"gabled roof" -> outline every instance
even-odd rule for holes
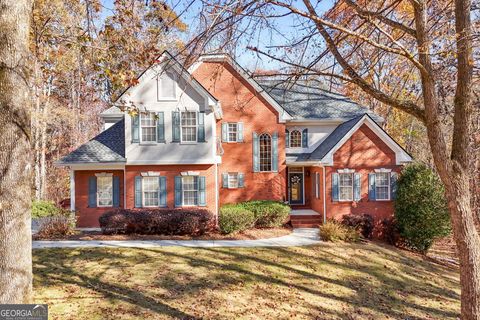
[[[361,125],[365,124],[387,144],[395,153],[396,157],[396,163],[399,165],[403,163],[412,161],[412,157],[377,124],[370,115],[366,113],[344,122],[335,128],[335,129],[312,153],[290,154],[286,155],[288,162],[308,162],[321,163],[327,165],[333,165],[333,155],[358,129]]]
[[[382,122],[383,119],[366,108],[354,102],[345,96],[329,91],[322,82],[315,80],[298,80],[294,83],[284,80],[276,79],[276,80],[260,78],[256,81],[296,120],[346,120],[361,116],[366,113],[370,115],[376,122]]]
[[[126,162],[125,155],[125,135],[124,133],[125,121],[121,120],[102,132],[94,138],[81,146],[69,154],[60,159],[56,164],[59,165],[81,164],[92,163],[121,163]]]

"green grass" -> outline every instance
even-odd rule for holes
[[[364,244],[327,243],[317,246],[290,248],[174,248],[152,249],[53,249],[33,250],[35,303],[48,303],[51,319],[246,319],[386,319],[442,319],[459,317],[459,271],[435,264],[416,255],[387,246],[382,246],[372,243]]]

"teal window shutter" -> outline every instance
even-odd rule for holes
[[[157,142],[162,143],[166,142],[165,141],[165,133],[164,116],[164,112],[158,112],[157,115]]]
[[[206,180],[205,176],[199,176],[197,177],[198,185],[198,191],[199,195],[198,200],[198,205],[201,206],[206,206]]]
[[[308,130],[306,127],[304,130],[303,128],[302,135],[302,148],[308,148]]]
[[[97,180],[96,176],[92,176],[90,177],[89,178],[89,188],[88,207],[93,208],[93,207],[97,207]]]
[[[286,147],[287,149],[290,145],[290,134],[289,130],[285,130],[285,141]]]
[[[132,127],[131,131],[132,139],[132,143],[139,143],[140,139],[140,129],[139,125],[140,119],[140,115],[138,114],[139,115],[133,116],[131,118]]]
[[[119,207],[120,205],[120,177],[118,176],[113,176],[113,207]]]
[[[198,135],[198,142],[205,142],[205,112],[198,112],[198,129],[197,127]]]
[[[360,201],[361,199],[361,174],[359,173],[354,173],[354,201]]]
[[[375,182],[375,173],[369,173],[369,200],[371,200],[375,201],[376,199]]]
[[[332,201],[339,201],[339,174],[337,173],[332,173]]]
[[[260,170],[259,151],[259,138],[257,134],[258,133],[253,133],[253,171],[255,172],[259,172]]]
[[[140,176],[135,176],[135,206],[136,208],[140,208],[143,206],[142,191],[142,177]]]
[[[243,128],[244,127],[243,122],[239,122],[238,124],[237,122],[237,142],[242,142],[244,141]]]
[[[228,188],[228,173],[223,173],[222,176],[222,187],[224,188]]]
[[[242,173],[238,173],[238,186],[239,188],[243,188],[245,187],[244,178],[244,174]]]
[[[222,142],[226,142],[228,141],[227,137],[228,139],[228,123],[222,123]]]
[[[391,172],[390,177],[390,186],[391,196],[391,200],[395,200],[396,199],[397,187],[397,173],[395,172]]]
[[[180,176],[175,176],[175,192],[174,196],[175,200],[175,206],[182,206],[183,201],[182,186],[182,177]]]
[[[278,172],[278,133],[276,132],[274,132],[272,136],[272,171],[274,172]]]
[[[167,193],[166,176],[160,176],[159,179],[159,206],[163,206],[163,207],[167,206]]]
[[[180,112],[176,111],[172,111],[172,142],[180,142]]]

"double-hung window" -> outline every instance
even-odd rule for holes
[[[375,175],[375,196],[376,200],[390,200],[390,172],[376,172]]]
[[[199,190],[198,181],[198,177],[196,176],[184,176],[182,179],[183,201],[183,205],[186,206],[193,206],[198,205],[198,188]]]
[[[301,148],[302,146],[302,136],[301,132],[297,130],[294,130],[290,132],[290,147],[293,148]]]
[[[232,172],[228,173],[228,188],[237,188],[239,187],[239,183],[238,174],[237,172]]]
[[[143,202],[144,200],[143,206],[146,207],[158,207],[159,205],[159,190],[160,192],[159,183],[159,178],[157,177],[143,177],[142,181],[143,187]]]
[[[353,187],[354,183],[353,178],[353,173],[339,173],[339,201],[353,201]]]
[[[183,111],[185,112],[181,112],[181,142],[183,142],[192,143],[197,142],[197,127],[198,123],[197,118],[197,112],[191,111]]]
[[[109,207],[113,205],[113,180],[112,176],[104,176],[100,177],[97,177],[97,206],[100,207]]]
[[[238,124],[236,123],[228,123],[227,130],[228,128],[227,137],[227,142],[237,142],[238,138]]]
[[[260,164],[260,170],[261,172],[265,172],[272,171],[272,140],[270,135],[268,134],[262,134],[259,138],[259,148],[260,158],[259,156]]]
[[[156,142],[157,140],[157,121],[155,113],[150,112],[148,113],[141,113],[140,115],[141,131],[141,142]]]

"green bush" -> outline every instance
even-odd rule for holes
[[[335,220],[329,220],[325,223],[319,227],[320,238],[324,241],[336,242],[339,241],[351,242],[355,242],[359,241],[360,237],[360,232],[353,227],[348,226],[341,223]]]
[[[221,232],[227,234],[245,230],[252,227],[254,225],[255,221],[254,213],[240,205],[225,205],[220,209],[219,220],[218,224]]]
[[[32,207],[31,214],[32,218],[40,218],[52,216],[59,215],[64,213],[64,210],[56,206],[52,201],[38,200],[34,200],[32,203]]]
[[[422,164],[413,164],[404,168],[400,177],[397,183],[397,197],[395,203],[395,217],[398,230],[406,245],[412,249],[421,252],[426,252],[437,238],[449,235],[451,231],[451,227],[449,213],[442,183],[436,174],[426,166]]]
[[[255,227],[266,228],[277,227],[283,225],[287,220],[291,210],[289,206],[281,202],[274,201],[268,200],[257,200],[253,201],[249,201],[241,203],[240,205],[248,210],[253,211],[255,218]]]

